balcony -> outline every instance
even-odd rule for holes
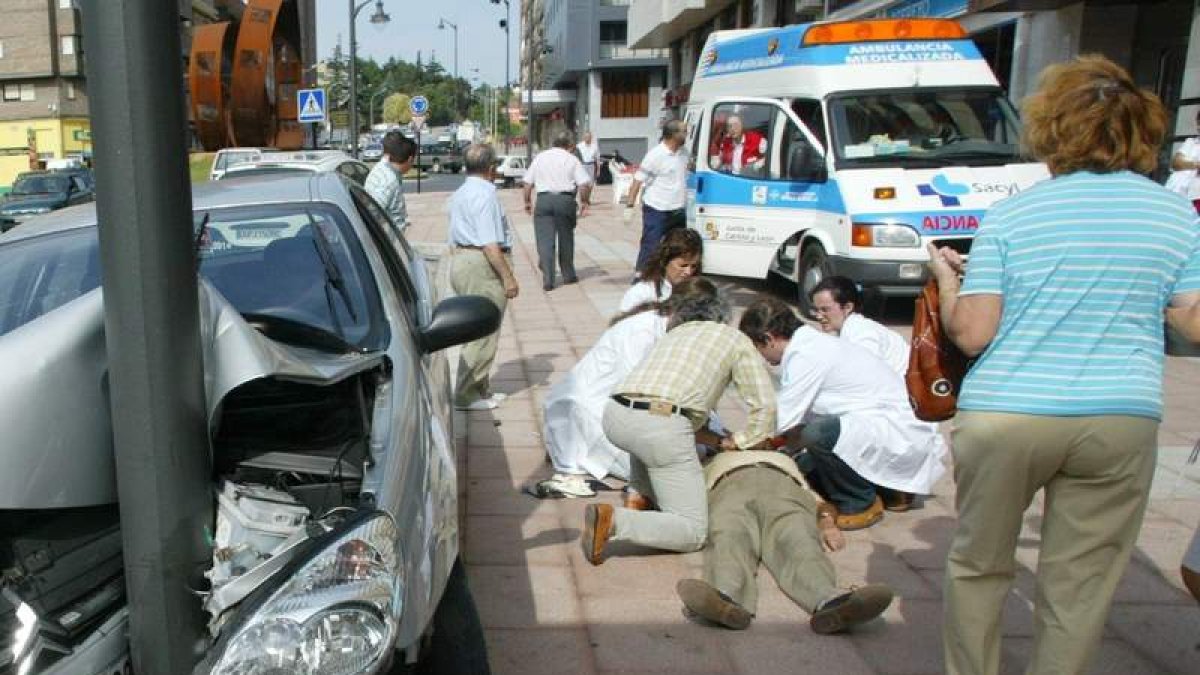
[[[634,49],[629,47],[623,42],[599,42],[599,59],[651,59],[668,58],[669,50],[664,48]]]
[[[632,0],[628,14],[629,45],[639,48],[666,47],[731,4],[731,0]]]

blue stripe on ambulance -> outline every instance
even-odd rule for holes
[[[724,206],[769,207],[824,211],[840,215],[846,214],[846,207],[837,180],[832,178],[823,183],[805,183],[758,180],[715,172],[703,172],[689,175],[689,188],[696,190],[701,179],[703,183],[703,191],[697,191],[695,203],[699,206]]]

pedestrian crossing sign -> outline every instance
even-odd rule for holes
[[[315,123],[324,122],[326,118],[326,97],[324,88],[304,89],[297,91],[298,123]]]

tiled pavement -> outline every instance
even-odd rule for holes
[[[487,635],[493,671],[499,675],[551,673],[727,673],[920,674],[940,672],[940,596],[945,554],[953,529],[953,482],[946,477],[918,511],[888,515],[881,524],[862,532],[847,533],[848,547],[833,557],[843,583],[884,582],[897,589],[898,598],[884,618],[849,636],[818,637],[807,628],[807,615],[784,596],[764,570],[758,616],[749,631],[733,632],[693,624],[684,618],[673,589],[677,579],[699,575],[702,554],[651,554],[624,548],[598,568],[583,561],[577,542],[586,500],[539,501],[518,492],[520,485],[550,475],[540,435],[540,407],[550,385],[571,368],[605,328],[630,280],[640,225],[623,223],[602,186],[593,213],[579,222],[576,258],[582,283],[542,293],[530,218],[523,213],[518,190],[500,192],[518,239],[514,253],[521,294],[505,314],[493,386],[511,396],[498,411],[468,414],[459,423],[464,555]],[[1200,465],[1185,463],[1200,433],[1200,359],[1169,359],[1166,372],[1166,413],[1160,436],[1160,458],[1150,506],[1133,560],[1117,594],[1102,646],[1090,673],[1200,673],[1200,611],[1183,590],[1178,578],[1179,561],[1200,519]],[[1005,615],[1004,673],[1022,673],[1032,646],[1031,613],[1040,502],[1028,512],[1018,557],[1021,569]],[[444,242],[446,193],[408,196],[413,241]],[[787,285],[719,278],[738,307],[763,290],[789,296]],[[718,412],[736,428],[745,415],[735,402],[726,399]],[[898,331],[906,333],[903,307],[894,312]],[[619,492],[599,497],[615,503]]]

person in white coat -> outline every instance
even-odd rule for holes
[[[838,509],[838,526],[848,530],[866,528],[882,519],[884,507],[879,488],[905,493],[929,494],[945,470],[942,461],[946,446],[941,436],[913,415],[903,380],[885,363],[859,346],[804,325],[785,302],[766,296],[747,307],[738,328],[749,337],[768,364],[781,365],[777,428],[813,488]]]
[[[1194,207],[1200,213],[1200,178],[1198,178],[1198,169],[1200,169],[1200,138],[1194,137],[1189,137],[1172,156],[1171,165],[1172,172],[1168,178],[1165,187],[1183,196],[1192,201]],[[1197,113],[1195,123],[1200,130],[1200,113]]]
[[[553,477],[538,484],[539,496],[589,497],[595,494],[587,482],[588,476],[601,480],[610,475],[627,481],[629,477],[629,454],[612,444],[605,435],[602,426],[603,410],[614,388],[627,377],[665,333],[671,312],[671,305],[664,301],[652,305],[640,304],[632,310],[616,317],[610,327],[564,378],[552,387],[543,407],[543,436],[555,473]],[[716,297],[716,286],[707,280],[695,277],[679,281],[677,287],[679,300],[701,296]]]
[[[627,312],[644,303],[665,301],[671,294],[673,286],[688,278],[699,275],[702,267],[702,239],[696,231],[684,228],[671,230],[661,241],[647,262],[639,281],[631,286],[624,295],[619,306],[619,312]]]
[[[903,377],[907,371],[910,347],[907,341],[893,330],[861,314],[862,296],[858,286],[851,279],[841,276],[829,276],[821,280],[812,290],[810,296],[814,317],[819,323],[822,331],[863,347],[886,363],[896,372]]]

